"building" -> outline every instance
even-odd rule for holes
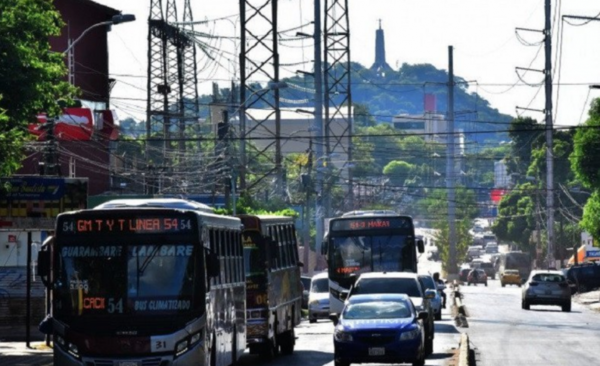
[[[413,134],[423,137],[425,141],[442,143],[446,142],[447,123],[444,115],[430,112],[426,112],[426,113],[414,115],[406,114],[402,114],[392,117],[392,123],[395,129],[405,133],[408,135]]]
[[[64,109],[63,116],[57,117],[56,130],[62,125],[68,125],[70,121],[86,121],[71,128],[71,131],[86,129],[83,138],[63,135],[57,130],[58,148],[52,163],[39,147],[23,161],[23,166],[17,174],[35,175],[40,173],[68,177],[89,177],[89,193],[93,195],[103,193],[111,188],[110,166],[112,162],[110,152],[112,139],[116,138],[118,131],[114,128],[117,123],[116,114],[110,111],[110,89],[114,81],[109,78],[108,27],[97,27],[89,31],[71,50],[65,58],[69,71],[68,80],[81,90],[81,107]],[[71,43],[93,25],[109,20],[121,12],[89,0],[55,0],[54,3],[65,24],[60,36],[50,39],[51,49],[55,52],[65,52]],[[37,124],[33,120],[29,130],[35,133],[46,120],[46,116],[40,116]]]
[[[511,181],[507,168],[506,164],[504,160],[494,162],[494,188],[507,188],[511,185]]]

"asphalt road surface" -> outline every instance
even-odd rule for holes
[[[247,351],[241,358],[239,364],[241,366],[261,365],[278,366],[333,366],[333,331],[334,327],[331,321],[321,320],[313,325],[304,320],[296,329],[296,335],[297,339],[294,354],[289,356],[280,356],[270,363],[263,363],[258,356],[248,354]],[[457,348],[460,336],[451,319],[448,312],[444,312],[442,321],[436,321],[435,325],[436,329],[436,335],[434,341],[434,353],[426,359],[426,365],[430,366],[447,364],[452,355],[452,348]],[[371,364],[370,365],[377,366],[377,364]]]
[[[574,302],[570,313],[562,312],[559,306],[531,306],[531,310],[521,310],[521,288],[514,286],[501,287],[498,280],[489,280],[487,288],[482,285],[460,287],[464,295],[463,301],[467,308],[469,325],[468,332],[472,348],[476,349],[477,366],[509,365],[513,366],[554,365],[596,365],[600,363],[600,314]]]

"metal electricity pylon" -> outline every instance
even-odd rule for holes
[[[351,166],[352,160],[352,108],[351,85],[350,29],[348,9],[348,0],[325,0],[324,29],[324,40],[325,50],[324,54],[325,112],[325,135],[326,157],[331,157],[333,153],[338,154],[342,153],[347,156],[348,171],[347,180],[348,184],[347,201],[347,209],[353,209],[353,183]],[[324,195],[323,193],[325,217],[331,216],[331,170],[325,178]]]
[[[279,89],[279,66],[277,20],[277,6],[278,0],[240,0],[241,34],[240,73],[241,78],[240,95],[240,150],[241,158],[239,170],[240,176],[240,188],[243,194],[248,194],[255,185],[269,177],[274,177],[276,181],[276,193],[278,197],[283,197],[283,175],[281,149],[281,125]],[[247,182],[249,162],[257,162],[262,156],[273,163],[273,168],[262,169],[257,165],[252,174],[258,177],[251,185]],[[266,142],[266,146],[259,147],[254,144],[247,144],[246,140],[252,136],[259,136]]]

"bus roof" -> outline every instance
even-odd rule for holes
[[[148,199],[121,199],[111,200],[97,206],[93,209],[138,208],[143,208],[143,207],[180,209],[200,211],[209,213],[213,213],[213,208],[207,205],[193,201],[183,199],[167,198],[150,198]]]
[[[398,216],[399,214],[394,211],[390,210],[357,210],[353,211],[351,211],[344,213],[341,217],[367,216],[380,216],[385,215],[394,216]]]

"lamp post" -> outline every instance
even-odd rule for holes
[[[109,27],[111,26],[134,21],[136,20],[135,15],[131,14],[118,14],[113,16],[110,20],[97,23],[85,29],[79,37],[73,41],[69,37],[68,43],[68,47],[63,53],[63,55],[68,54],[69,83],[73,85],[74,83],[74,46],[88,33],[92,30],[99,27],[105,26]]]

